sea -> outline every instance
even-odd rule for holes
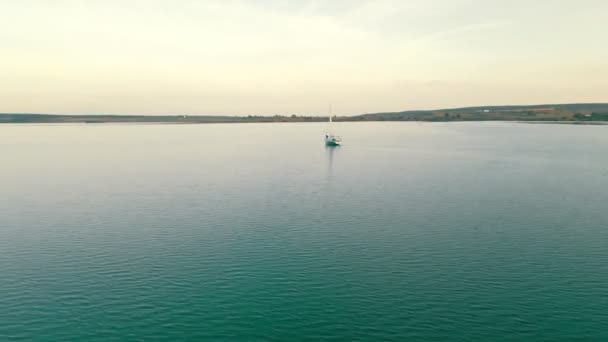
[[[325,123],[171,124],[0,124],[0,341],[608,341],[608,126],[536,124],[509,122],[354,122],[333,124],[333,131],[343,137],[343,147],[324,147]]]

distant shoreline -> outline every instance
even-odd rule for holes
[[[552,124],[571,125],[608,125],[608,121],[517,121],[518,123],[533,124]]]
[[[244,124],[267,123],[322,123],[326,121],[261,121],[235,122],[237,121],[223,122],[216,121],[210,122],[175,122],[153,121],[134,121],[130,122],[120,121],[92,122],[68,121],[54,121],[50,122],[46,121],[37,122],[33,121],[29,122],[10,122],[0,121],[0,128],[3,124],[8,125],[35,125],[39,124],[52,125],[140,125],[202,125],[225,124]],[[511,123],[528,124],[551,125],[572,125],[595,126],[604,126],[608,125],[608,121],[546,121],[542,120],[538,121],[506,120],[452,120],[448,121],[414,120],[339,120],[339,122],[352,123],[396,122],[425,123],[433,124],[434,123],[490,123]]]
[[[470,107],[434,110],[420,110],[396,112],[372,113],[349,116],[336,116],[334,121],[341,122],[407,121],[434,122],[506,121],[534,123],[593,124],[597,123],[608,122],[608,103],[581,103],[577,104],[552,104],[542,105]],[[163,115],[159,116],[145,115],[71,115],[24,113],[0,113],[0,123],[79,123],[92,124],[115,123],[148,123],[181,124],[234,123],[293,122],[327,122],[327,116],[287,115],[212,116],[208,115]]]

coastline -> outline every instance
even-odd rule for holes
[[[473,122],[496,121],[553,124],[572,124],[601,125],[608,122],[608,103],[581,103],[577,104],[559,104],[469,107],[428,110],[413,110],[397,112],[384,112],[334,116],[333,122],[380,122],[385,121],[396,122],[400,121],[415,122]],[[327,116],[294,114],[288,115],[248,115],[244,116],[214,115],[192,115],[188,114],[170,115],[133,115],[95,114],[91,115],[79,114],[7,113],[0,113],[0,123],[81,123],[88,124],[121,123],[192,124],[223,123],[321,122],[327,122]]]
[[[91,121],[91,120],[69,118],[65,120],[62,115],[57,115],[56,118],[48,119],[38,119],[34,118],[25,120],[3,120],[0,115],[0,125],[5,124],[14,124],[18,125],[29,124],[74,124],[97,125],[112,124],[131,125],[144,124],[167,125],[165,124],[178,125],[215,124],[238,124],[261,123],[324,123],[327,119],[323,117],[316,117],[311,120],[283,120],[279,119],[249,120],[245,119],[219,120],[194,119],[190,120],[154,120],[149,117],[145,117],[141,119],[124,119],[120,117],[104,120]],[[362,120],[351,117],[339,117],[333,122],[350,122],[354,123],[375,122],[402,122],[435,123],[454,123],[477,122],[505,122],[531,124],[549,124],[572,125],[608,125],[608,120],[545,120],[531,119],[527,120],[517,119],[472,119],[460,120],[456,119],[444,120],[419,120],[413,119],[409,120],[389,119],[370,119]]]

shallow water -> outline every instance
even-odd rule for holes
[[[323,124],[103,125],[0,125],[0,340],[48,341],[71,340],[103,341],[120,340],[355,340],[436,341],[608,339],[608,127],[503,123],[337,123],[333,128],[345,139],[342,148],[323,147]]]

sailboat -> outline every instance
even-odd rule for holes
[[[336,135],[335,135],[331,132],[332,116],[331,108],[330,106],[329,120],[328,129],[326,133],[325,134],[325,142],[326,146],[340,146],[342,142],[340,137]]]

